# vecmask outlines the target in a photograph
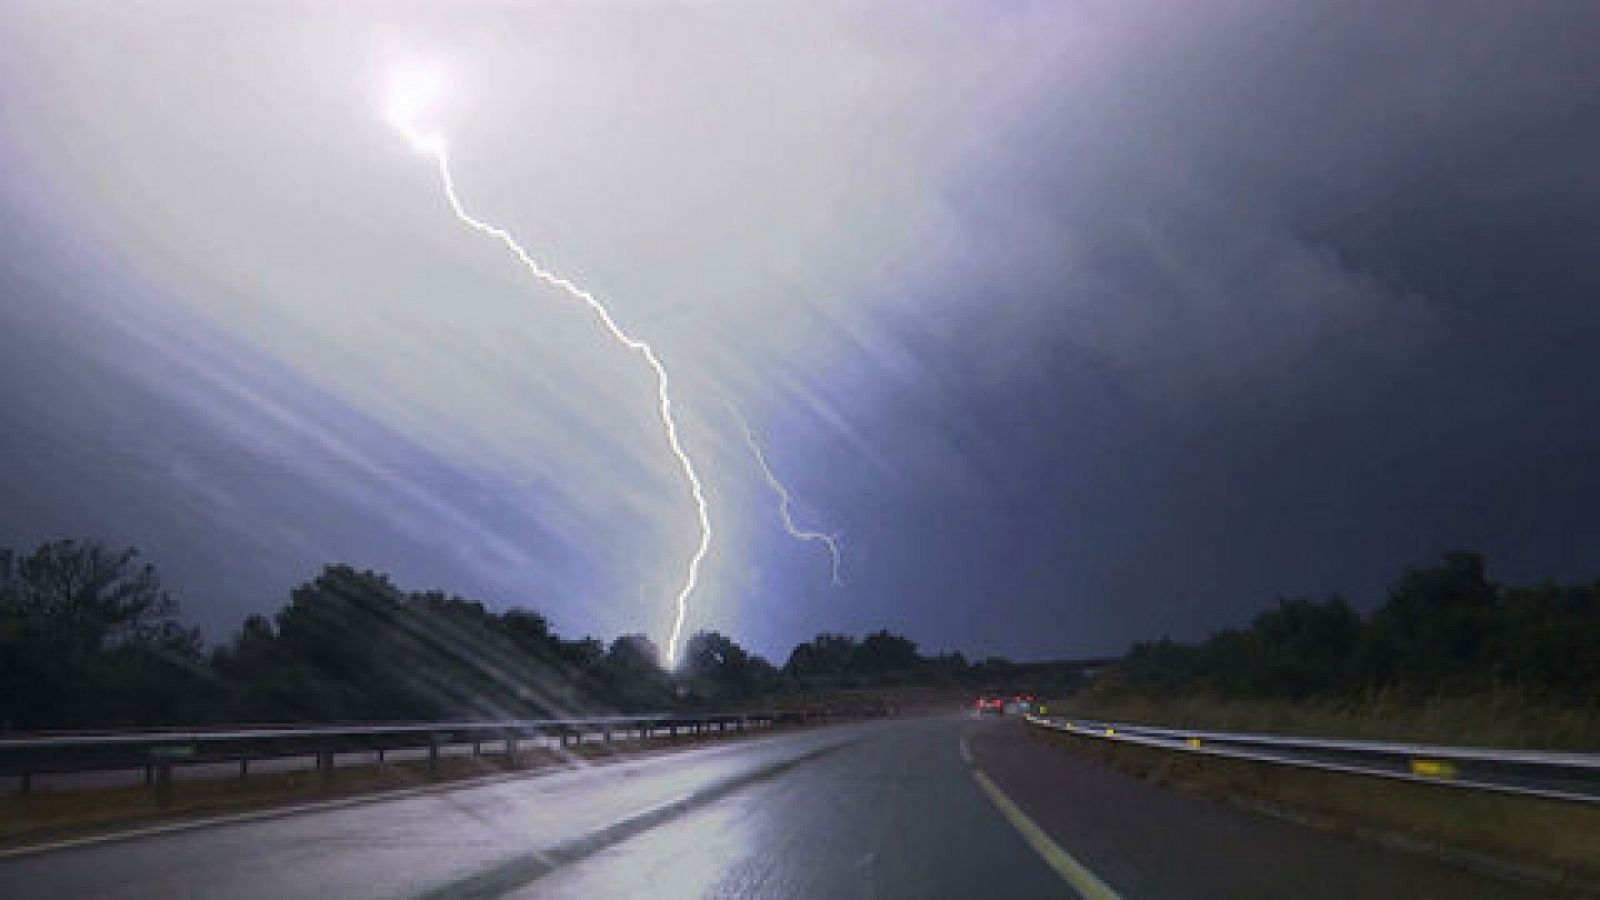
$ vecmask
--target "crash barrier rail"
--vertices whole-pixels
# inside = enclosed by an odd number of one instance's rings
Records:
[[[499,745],[508,759],[515,760],[520,748],[532,742],[554,741],[561,748],[595,739],[609,743],[618,738],[650,739],[816,723],[840,717],[834,713],[815,711],[768,711],[764,712],[664,714],[530,720],[300,727],[268,727],[204,730],[157,730],[93,734],[49,734],[0,739],[0,776],[18,777],[21,793],[31,792],[36,775],[143,770],[146,783],[155,786],[160,797],[169,793],[174,768],[204,764],[237,763],[239,778],[247,777],[251,761],[290,758],[314,758],[317,772],[331,778],[337,754],[371,753],[380,764],[388,751],[426,748],[429,771],[437,771],[444,747],[471,745],[474,757],[487,745]]]
[[[1027,718],[1033,726],[1092,738],[1207,756],[1234,758],[1286,766],[1452,786],[1456,788],[1600,805],[1600,754],[1526,751],[1179,729],[1034,715]]]

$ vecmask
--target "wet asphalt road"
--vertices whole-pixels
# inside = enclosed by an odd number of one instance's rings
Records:
[[[529,777],[232,825],[218,826],[0,860],[0,897],[204,897],[231,898],[323,897],[1069,897],[1077,895],[978,785],[972,769],[980,769],[1067,854],[1122,896],[1132,898],[1532,898],[1548,892],[1501,883],[1427,859],[1340,838],[1167,791],[1082,761],[1030,736],[1021,722],[950,717],[831,727],[758,738],[576,771]]]

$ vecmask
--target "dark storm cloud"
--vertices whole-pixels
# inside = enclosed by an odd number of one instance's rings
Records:
[[[662,12],[646,37],[579,8],[425,16],[425,34],[486,72],[458,114],[472,193],[621,303],[682,374],[691,440],[708,459],[720,538],[699,620],[775,656],[817,629],[896,628],[933,647],[1040,657],[1103,652],[1165,633],[1187,636],[1246,616],[1281,594],[1343,591],[1370,603],[1401,568],[1455,547],[1481,548],[1507,579],[1595,576],[1600,555],[1600,353],[1600,82],[1592,57],[1600,25],[1586,3],[1360,4],[1320,2],[923,7],[915,16],[842,6]],[[347,59],[366,26],[266,14],[250,34],[198,14],[169,29],[138,19],[97,25],[34,12],[56,51],[13,66],[7,144],[32,148],[7,159],[4,264],[4,536],[13,541],[89,530],[144,545],[221,630],[330,558],[389,569],[409,582],[537,602],[578,631],[654,630],[658,581],[679,570],[685,510],[630,360],[608,356],[586,321],[529,296],[497,252],[456,233],[417,166],[372,133]],[[751,413],[808,526],[844,532],[846,589],[828,589],[822,562],[772,528],[771,501],[720,408],[728,398]]]
[[[995,496],[947,515],[984,524],[965,532],[975,609],[963,625],[1000,645],[1019,632],[1048,635],[1027,642],[1040,654],[1062,638],[1081,648],[1112,649],[1133,638],[1195,634],[1291,593],[1349,592],[1370,603],[1401,568],[1453,547],[1483,548],[1507,578],[1592,577],[1600,554],[1599,477],[1588,463],[1600,446],[1599,270],[1592,257],[1600,237],[1600,81],[1591,51],[1600,30],[1578,5],[1297,5],[1210,6],[1153,29],[1133,11],[1106,12],[1115,53],[1063,60],[1037,81],[1029,114],[997,142],[978,146],[969,179],[957,192],[959,270],[935,270],[918,293],[946,297],[957,314],[925,326],[920,355],[940,361],[941,419],[959,422],[970,473]]]

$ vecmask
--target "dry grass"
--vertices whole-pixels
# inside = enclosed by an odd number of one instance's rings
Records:
[[[1476,792],[1442,785],[1423,784],[1198,755],[1040,729],[1035,734],[1076,753],[1100,760],[1118,769],[1176,789],[1251,808],[1269,810],[1321,828],[1378,838],[1487,870],[1538,880],[1551,886],[1554,897],[1564,889],[1578,895],[1600,884],[1600,806]]]
[[[1600,701],[1584,707],[1538,705],[1519,692],[1502,691],[1460,696],[1419,697],[1398,692],[1377,692],[1354,700],[1293,702],[1278,700],[1239,700],[1198,691],[1163,696],[1114,688],[1107,690],[1092,688],[1050,706],[1054,712],[1102,720],[1214,730],[1254,731],[1302,735],[1525,749],[1600,751]]]

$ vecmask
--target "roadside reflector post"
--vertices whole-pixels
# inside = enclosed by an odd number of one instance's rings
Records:
[[[430,733],[428,741],[428,769],[430,774],[437,774],[439,769],[440,751],[439,740],[436,734]]]
[[[23,772],[20,777],[20,793],[24,795],[30,794],[32,790],[32,772]]]
[[[518,749],[517,736],[513,733],[508,733],[505,739],[505,754],[508,764],[515,765]]]
[[[246,779],[248,775],[249,763],[249,757],[244,757],[239,760],[239,772],[238,777],[241,781]]]
[[[1201,745],[1201,739],[1197,737],[1189,737],[1186,742],[1187,746],[1191,748],[1199,748]]]
[[[1422,758],[1415,758],[1410,761],[1410,767],[1413,774],[1424,777],[1447,779],[1454,778],[1458,772],[1456,765],[1450,761]]]

